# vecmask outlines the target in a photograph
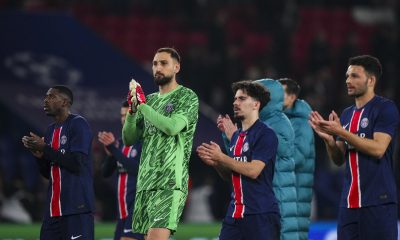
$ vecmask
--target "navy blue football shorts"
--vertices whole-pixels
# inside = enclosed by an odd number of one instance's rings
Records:
[[[121,237],[126,237],[142,240],[144,239],[144,235],[139,233],[136,233],[132,232],[132,214],[130,214],[124,219],[118,219],[118,221],[116,227],[114,236],[114,240],[120,240]],[[134,211],[132,210],[129,212],[131,213]]]
[[[397,239],[398,230],[397,227],[397,204],[386,204],[384,205],[373,206],[358,208],[340,208],[339,212],[337,233],[340,240],[354,239],[371,240],[393,240]]]
[[[94,218],[92,213],[85,213],[83,214],[69,215],[65,216],[55,217],[45,217],[42,224],[40,234],[40,240],[62,240],[66,239],[71,240],[94,240]]]
[[[243,218],[235,219],[231,217],[227,216],[223,221],[222,228],[219,236],[219,240],[280,240],[280,230],[281,226],[280,219],[280,215],[277,213],[265,213],[263,214],[247,215]]]

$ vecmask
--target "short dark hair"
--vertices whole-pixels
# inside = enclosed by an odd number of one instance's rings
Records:
[[[126,100],[122,102],[121,107],[129,107],[129,104],[127,100]]]
[[[299,96],[301,89],[300,85],[294,80],[289,78],[283,78],[279,79],[279,81],[282,85],[286,85],[286,92],[289,94],[293,94],[297,97]]]
[[[71,106],[73,103],[73,94],[71,90],[71,89],[64,85],[57,85],[52,87],[50,87],[57,90],[62,94],[64,94],[68,99]]]
[[[164,48],[159,48],[156,52],[156,53],[165,52],[170,54],[172,56],[170,57],[174,59],[179,63],[181,63],[181,58],[179,54],[176,49],[175,49],[171,47],[162,47]]]
[[[270,93],[266,87],[265,87],[260,83],[250,80],[246,80],[242,81],[236,82],[232,84],[232,90],[234,94],[240,89],[241,90],[251,97],[260,102],[260,111],[270,100]]]
[[[348,63],[349,67],[351,65],[362,66],[368,74],[371,74],[375,76],[378,81],[382,75],[382,66],[378,58],[368,55],[359,55],[361,56],[357,56],[349,58]]]

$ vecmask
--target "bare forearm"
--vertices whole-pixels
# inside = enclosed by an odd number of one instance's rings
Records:
[[[356,150],[368,155],[379,159],[383,156],[391,139],[388,134],[386,138],[390,138],[386,140],[387,141],[379,141],[375,139],[375,136],[376,132],[374,135],[374,139],[362,138],[355,134],[351,133],[347,131],[341,131],[340,136],[342,138],[346,140],[349,145],[353,146]]]
[[[227,168],[220,165],[214,167],[219,175],[223,180],[228,182],[231,181],[231,170],[230,170]]]
[[[325,144],[329,159],[333,161],[337,166],[341,166],[345,161],[344,156],[344,152],[343,152],[335,141],[330,141],[324,140]]]
[[[259,175],[262,169],[261,167],[261,170],[258,166],[254,166],[256,165],[255,161],[249,162],[245,162],[237,161],[234,159],[226,155],[224,155],[219,163],[223,166],[235,172],[248,177],[252,179],[256,179]]]

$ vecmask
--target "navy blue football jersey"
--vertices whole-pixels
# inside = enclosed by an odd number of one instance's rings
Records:
[[[52,162],[48,161],[51,166],[48,166],[49,174],[49,183],[47,199],[48,209],[50,217],[62,216],[83,213],[94,212],[94,198],[93,179],[91,153],[92,133],[89,125],[85,119],[81,116],[76,114],[70,114],[66,120],[62,124],[55,123],[51,124],[47,129],[44,140],[52,149],[62,154],[78,152],[85,157],[79,161],[79,173],[73,173],[62,167]]]
[[[122,140],[119,140],[119,149],[123,155],[127,159],[122,159],[120,157],[113,155],[117,162],[117,169],[118,173],[117,188],[118,210],[119,215],[120,219],[125,219],[130,213],[132,215],[135,198],[137,177],[140,158],[140,145],[127,146],[123,145]]]
[[[279,213],[278,203],[272,188],[272,181],[274,173],[274,167],[278,143],[277,136],[273,130],[259,120],[257,120],[250,128],[245,131],[240,129],[233,134],[229,147],[229,155],[237,161],[250,162],[253,160],[259,160],[264,162],[265,166],[259,176],[255,180],[232,171],[232,181],[233,191],[231,195],[231,201],[226,215],[235,218],[242,218],[246,215],[251,214],[257,214],[271,212]]]
[[[397,202],[395,179],[393,169],[393,162],[392,157],[396,139],[396,132],[399,122],[399,113],[397,107],[392,101],[380,96],[375,96],[366,105],[359,109],[354,105],[344,110],[340,118],[343,128],[363,138],[373,139],[374,132],[381,132],[390,135],[392,139],[385,153],[382,158],[378,159],[358,151],[345,141],[345,152],[346,164],[344,184],[341,200],[341,207],[356,208]],[[339,142],[344,140],[338,137]]]

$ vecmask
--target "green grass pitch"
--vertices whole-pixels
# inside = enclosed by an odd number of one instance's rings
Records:
[[[178,240],[214,240],[217,238],[220,228],[219,222],[214,224],[180,224],[176,233],[171,239]],[[40,223],[28,225],[10,224],[0,223],[0,240],[35,240],[39,239]],[[115,223],[95,223],[95,240],[112,240],[114,229]]]

